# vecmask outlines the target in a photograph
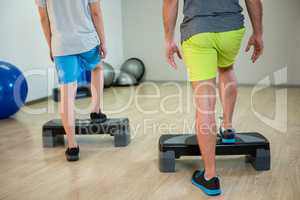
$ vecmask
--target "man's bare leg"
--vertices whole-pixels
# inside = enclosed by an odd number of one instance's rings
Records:
[[[210,179],[216,176],[215,149],[216,151],[216,130],[215,115],[216,93],[216,79],[210,79],[212,80],[194,82],[192,83],[194,94],[195,101],[197,109],[196,114],[196,130],[198,142],[201,150],[201,154],[204,162],[205,172],[205,177]]]
[[[223,109],[223,122],[222,127],[226,129],[231,128],[232,128],[232,120],[234,112],[237,96],[238,91],[237,86],[237,82],[235,74],[232,66],[224,68],[219,68],[219,94],[221,101]]]
[[[77,83],[71,83],[73,84],[68,84],[60,86],[61,95],[60,112],[63,125],[67,136],[68,146],[69,148],[73,148],[78,146],[77,145],[75,137],[75,115],[74,111],[75,105],[75,97],[77,89]]]
[[[102,111],[103,98],[104,80],[103,69],[102,64],[99,64],[96,69],[92,71],[91,89],[92,93],[92,112],[97,113],[99,113],[99,111]]]

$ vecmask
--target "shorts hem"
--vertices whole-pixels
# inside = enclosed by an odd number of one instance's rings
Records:
[[[73,84],[79,82],[76,80],[72,80],[74,81],[65,81],[65,82],[63,81],[59,81],[59,85],[68,85]]]
[[[218,65],[218,68],[227,68],[233,65],[234,65],[235,61],[231,62],[229,64],[223,65]]]
[[[212,79],[214,79],[218,76],[216,75],[212,75],[214,76],[209,76],[205,78],[189,78],[188,81],[190,82],[205,81]]]
[[[100,60],[99,62],[92,67],[91,67],[86,70],[91,71],[92,71],[99,67],[100,68],[102,67],[98,65],[100,65],[102,61]]]

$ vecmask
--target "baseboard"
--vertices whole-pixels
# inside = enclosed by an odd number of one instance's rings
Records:
[[[264,86],[268,87],[285,88],[300,88],[300,85],[292,84],[270,84],[272,85],[260,84],[244,83],[239,83],[238,85],[242,87],[247,87]],[[189,83],[189,81],[185,80],[166,80],[168,81],[160,80],[148,80],[144,81],[144,82],[148,83],[146,82],[161,83],[159,84],[164,83],[169,83],[173,82],[178,83]]]
[[[25,103],[25,105],[28,105],[26,106],[34,104],[39,103],[52,98],[51,96],[46,96],[48,97],[44,97],[33,100],[31,100]]]

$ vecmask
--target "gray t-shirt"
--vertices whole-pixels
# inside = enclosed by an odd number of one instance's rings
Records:
[[[52,52],[54,56],[61,56],[77,54],[88,51],[97,46],[100,42],[92,20],[89,7],[89,4],[100,0],[35,0],[36,4],[41,7],[46,7],[49,15],[52,37],[51,46],[52,44]]]
[[[186,40],[196,34],[204,32],[222,32],[234,30],[244,27],[244,17],[242,14],[243,10],[239,3],[239,0],[184,0],[184,9],[183,11],[184,15],[184,19],[181,25],[181,40],[182,42]]]

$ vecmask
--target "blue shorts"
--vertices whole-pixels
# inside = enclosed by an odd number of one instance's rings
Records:
[[[78,78],[84,70],[91,71],[95,69],[100,62],[101,60],[99,51],[99,47],[98,46],[87,52],[82,53],[73,55],[61,56],[55,56],[54,59],[58,75],[58,79],[60,84],[67,84],[71,83],[76,82]]]

